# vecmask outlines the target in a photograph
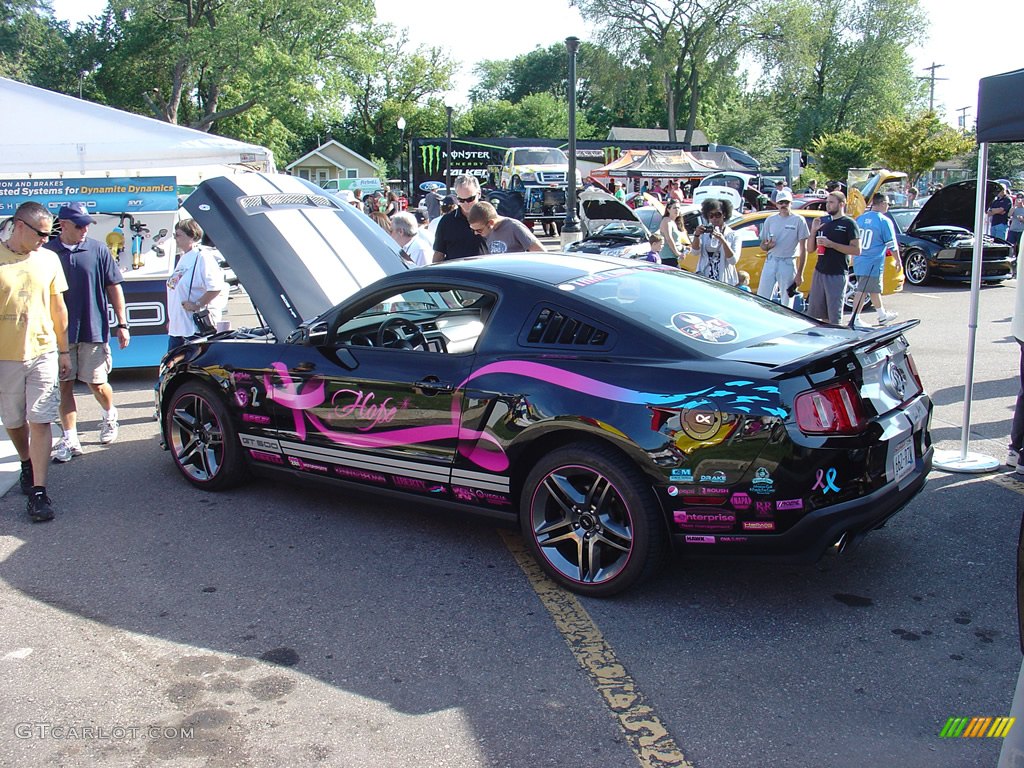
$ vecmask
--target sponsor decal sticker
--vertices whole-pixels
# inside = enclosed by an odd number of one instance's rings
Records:
[[[697,489],[699,494],[703,496],[727,496],[731,493],[728,488],[712,487],[698,487]]]
[[[701,475],[698,481],[703,482],[718,483],[723,484],[727,482],[727,477],[724,471],[719,470],[707,475]]]
[[[435,494],[443,494],[446,489],[442,484],[428,482],[418,478],[414,478],[399,476],[394,476],[392,479],[395,487],[400,489]]]
[[[748,531],[775,531],[775,521],[743,521],[742,526],[743,530]]]
[[[748,537],[740,536],[719,536],[718,539],[720,543],[743,543],[748,541]]]
[[[678,496],[679,490],[675,485],[671,485],[667,487],[667,494],[672,497]]]
[[[732,529],[736,521],[735,515],[726,511],[684,510],[674,510],[673,519],[676,525],[684,529],[705,531],[728,530]]]
[[[266,425],[271,423],[271,419],[269,416],[258,414],[245,413],[241,415],[243,422]]]
[[[671,470],[670,478],[672,482],[681,483],[693,483],[693,474],[691,468],[677,468]]]
[[[772,502],[768,501],[757,501],[755,504],[755,511],[758,516],[771,516],[773,511]]]
[[[681,312],[672,317],[672,323],[679,332],[691,339],[708,343],[730,343],[738,339],[738,333],[732,325],[720,319],[705,314],[686,312]]]
[[[815,483],[812,487],[811,491],[821,489],[823,494],[827,494],[830,492],[834,492],[838,493],[841,489],[836,485],[837,471],[834,467],[826,470],[818,469]]]
[[[755,474],[751,484],[751,491],[760,495],[766,495],[774,492],[774,483],[767,468],[763,467],[759,467],[755,470]]]
[[[387,485],[387,477],[383,474],[356,468],[335,466],[333,469],[334,473],[340,477],[361,482],[367,482],[382,485]]]
[[[751,497],[745,493],[734,493],[730,499],[730,502],[734,508],[741,511],[749,509],[753,503]]]
[[[249,453],[254,460],[280,465],[284,464],[283,458],[279,455],[257,450],[250,449]]]
[[[685,543],[694,544],[714,544],[716,540],[714,536],[690,535],[685,535]]]
[[[789,499],[787,500],[780,500],[776,501],[776,509],[780,511],[801,510],[804,508],[804,503],[802,499]]]

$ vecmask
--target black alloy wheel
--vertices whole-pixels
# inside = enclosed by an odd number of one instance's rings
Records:
[[[667,559],[669,548],[665,525],[652,491],[641,473],[616,451],[608,447],[588,442],[568,445],[549,454],[534,467],[526,481],[521,502],[520,523],[528,547],[544,569],[555,581],[574,592],[593,597],[610,596],[639,583],[657,571]]]
[[[215,391],[204,383],[194,381],[184,385],[175,392],[166,414],[165,426],[169,447],[178,469],[188,481],[197,487],[212,491],[224,490],[238,484],[245,475],[245,464],[241,453],[242,449],[227,409]]]

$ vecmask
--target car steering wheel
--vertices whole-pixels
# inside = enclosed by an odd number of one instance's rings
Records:
[[[419,327],[411,321],[401,316],[395,316],[385,321],[379,326],[376,337],[376,346],[398,349],[417,349],[426,350],[428,346],[425,338]]]

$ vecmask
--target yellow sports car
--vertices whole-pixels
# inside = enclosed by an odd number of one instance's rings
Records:
[[[737,270],[744,270],[750,274],[750,289],[756,293],[767,253],[760,248],[761,228],[764,220],[778,212],[774,210],[765,210],[734,217],[729,223],[730,227],[740,233],[741,251],[737,266]],[[904,276],[901,260],[891,253],[887,253],[883,272],[882,293],[887,295],[903,290]],[[811,280],[817,257],[817,252],[813,250],[808,254],[804,272],[804,279],[799,288],[805,297],[809,295]],[[812,220],[826,215],[824,211],[797,209],[791,214],[805,217],[810,230]]]

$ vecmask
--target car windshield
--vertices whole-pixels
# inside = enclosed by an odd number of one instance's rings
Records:
[[[908,209],[910,210],[899,211],[890,210],[889,215],[894,221],[901,232],[905,232],[910,226],[920,209]]]
[[[607,307],[612,306],[632,319],[671,341],[684,343],[702,354],[717,356],[764,339],[776,338],[815,327],[812,320],[777,305],[719,283],[702,279],[686,273],[654,267],[648,268],[639,267],[598,273],[561,284],[559,288]]]
[[[567,156],[560,150],[555,148],[550,148],[546,149],[532,149],[518,150],[514,152],[514,164],[519,165],[538,165],[542,164],[557,165],[563,165],[568,164]]]
[[[604,225],[596,229],[592,236],[615,237],[628,237],[647,238],[647,233],[639,223],[632,223],[621,221],[615,221]]]

